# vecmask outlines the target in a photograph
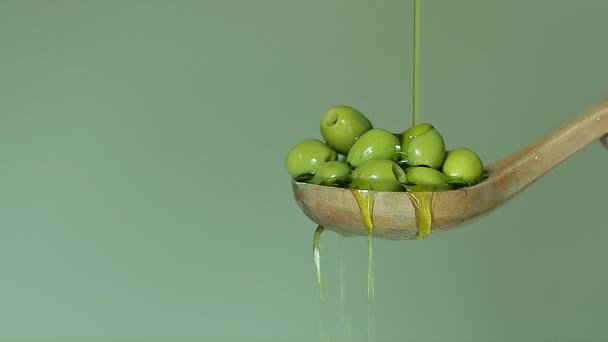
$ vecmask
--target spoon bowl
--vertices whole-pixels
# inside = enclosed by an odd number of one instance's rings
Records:
[[[608,100],[580,114],[564,125],[510,156],[487,166],[485,170],[488,177],[476,185],[455,190],[433,192],[431,201],[432,229],[438,231],[449,229],[471,221],[495,209],[526,188],[539,178],[570,156],[592,142],[599,139],[608,149]],[[302,210],[312,221],[329,229],[345,235],[368,235],[357,203],[350,189],[317,185],[292,181],[292,186],[295,199]],[[408,239],[416,234],[416,212],[407,192],[374,192],[374,198],[372,218],[374,236],[389,239]]]

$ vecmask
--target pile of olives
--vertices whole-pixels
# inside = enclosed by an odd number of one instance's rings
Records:
[[[484,178],[482,161],[476,153],[467,148],[458,148],[446,151],[443,138],[436,128],[427,123],[416,124],[398,135],[381,128],[374,128],[366,116],[354,108],[347,106],[337,106],[328,110],[321,119],[320,130],[325,142],[315,139],[304,140],[292,148],[287,155],[286,164],[289,174],[297,181],[321,185],[381,191],[433,191],[448,190],[476,184]]]

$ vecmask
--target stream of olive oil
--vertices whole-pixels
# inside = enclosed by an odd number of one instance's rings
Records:
[[[375,295],[375,283],[373,269],[373,208],[375,197],[375,192],[373,191],[360,189],[351,189],[359,208],[363,223],[368,235],[367,243],[368,247],[368,264],[367,281],[368,309],[367,316],[368,322],[367,341],[373,341],[373,330],[372,305]]]
[[[413,90],[412,107],[413,125],[419,124],[419,94],[420,48],[420,0],[414,0],[413,51]],[[407,192],[411,202],[415,210],[415,217],[417,230],[416,239],[423,239],[431,233],[432,219],[431,209],[433,192]]]
[[[432,215],[431,211],[432,203],[432,199],[434,192],[407,192],[409,198],[415,210],[415,219],[417,230],[416,234],[415,239],[423,239],[431,234],[432,220]]]
[[[318,285],[320,300],[323,301],[325,300],[326,289],[323,276],[321,270],[321,260],[320,243],[320,239],[321,235],[325,228],[321,225],[319,225],[316,230],[314,235],[313,246],[313,262],[315,266],[315,271],[317,285]]]
[[[324,279],[323,275],[321,271],[321,250],[320,241],[321,235],[325,229],[322,225],[318,225],[317,229],[315,231],[313,241],[313,261],[315,268],[315,278],[319,292],[319,301],[317,311],[317,318],[318,334],[321,342],[331,341],[325,330],[324,321],[322,317],[323,308],[322,307],[326,299],[326,288]]]
[[[412,103],[413,125],[417,125],[419,122],[418,113],[419,87],[419,66],[420,56],[419,52],[420,48],[420,0],[414,0],[414,9],[413,42],[413,94]]]
[[[350,189],[358,205],[362,220],[368,236],[367,242],[368,250],[367,292],[368,296],[368,341],[372,341],[373,336],[371,308],[375,295],[375,283],[373,269],[373,209],[375,197],[375,191],[359,189]],[[415,192],[406,192],[415,211],[415,219],[417,231],[414,239],[423,239],[431,234],[432,224],[432,201],[433,191]],[[417,125],[419,121],[419,75],[420,25],[420,0],[414,0],[413,61],[413,86],[412,109],[413,125]],[[324,302],[326,298],[326,288],[321,269],[320,236],[324,229],[320,224],[315,231],[313,247],[313,259],[315,267],[317,284],[321,301]],[[341,256],[340,265],[340,312],[343,323],[345,318],[344,307],[343,261]],[[328,342],[329,338],[325,333],[321,321],[319,326],[321,339]],[[350,323],[347,319],[346,324],[348,333],[350,337]]]
[[[369,190],[355,189],[351,189],[358,205],[363,222],[368,235],[368,263],[367,288],[368,300],[373,301],[374,299],[374,286],[373,263],[373,207],[375,196],[375,192]]]
[[[326,330],[322,314],[327,297],[327,291],[325,279],[321,270],[321,250],[320,241],[321,235],[325,229],[322,225],[319,225],[315,231],[313,242],[313,261],[315,268],[315,273],[316,281],[319,292],[319,303],[317,316],[318,334],[321,342],[328,342],[331,340]],[[345,260],[344,241],[347,236],[341,234],[340,245],[339,276],[339,311],[342,334],[342,341],[352,341],[352,329],[350,317],[345,308],[345,289],[346,283],[344,279]]]

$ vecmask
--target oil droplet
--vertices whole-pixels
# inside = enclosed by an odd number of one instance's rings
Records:
[[[431,208],[433,192],[407,192],[411,202],[414,207],[415,211],[415,215],[417,231],[415,239],[423,239],[431,234],[432,221],[432,217]]]
[[[321,301],[324,301],[326,297],[325,294],[325,288],[324,279],[322,275],[321,268],[320,240],[321,234],[324,230],[324,227],[320,224],[315,231],[314,235],[313,246],[313,262],[315,266],[316,275],[316,279],[319,291]]]
[[[373,219],[372,217],[375,194],[373,191],[360,189],[350,189],[354,196],[359,207],[364,226],[368,234],[368,273],[367,277],[368,283],[368,299],[373,302],[374,299],[374,286],[373,263]]]

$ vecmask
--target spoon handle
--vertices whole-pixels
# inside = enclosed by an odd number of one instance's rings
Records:
[[[489,165],[485,170],[491,175],[487,181],[492,182],[501,189],[503,198],[509,198],[522,190],[570,156],[589,144],[599,139],[608,149],[608,101],[605,101],[578,115],[564,125],[540,138],[535,142],[511,156]]]

